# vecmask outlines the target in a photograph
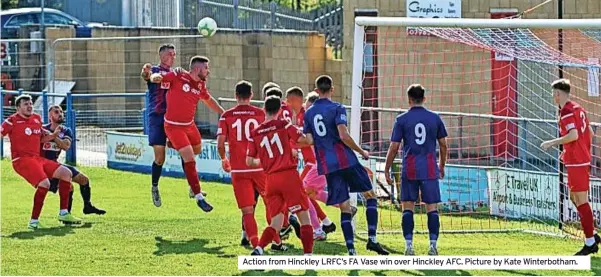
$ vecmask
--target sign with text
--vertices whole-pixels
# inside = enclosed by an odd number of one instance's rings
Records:
[[[418,18],[461,18],[462,13],[461,6],[461,0],[407,0],[406,5],[407,17]],[[425,32],[419,28],[407,27],[408,35],[417,36],[429,36],[429,33]]]
[[[557,174],[552,174],[537,172],[508,169],[493,169],[487,171],[489,183],[490,214],[509,218],[530,219],[548,219],[559,220],[559,180]]]

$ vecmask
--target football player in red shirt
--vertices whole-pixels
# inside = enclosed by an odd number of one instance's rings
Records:
[[[265,102],[266,121],[252,131],[248,145],[248,151],[246,162],[249,167],[262,167],[267,175],[265,193],[269,212],[272,218],[271,223],[264,231],[258,245],[250,255],[262,255],[264,247],[272,241],[282,227],[284,216],[282,210],[286,208],[297,215],[301,225],[300,230],[300,235],[305,255],[311,255],[313,246],[313,231],[308,212],[308,198],[305,193],[297,169],[297,162],[293,156],[292,151],[291,140],[299,144],[307,145],[311,143],[308,138],[301,133],[299,129],[295,127],[288,121],[277,118],[281,104],[281,99],[276,96],[269,96]]]
[[[568,79],[561,79],[552,83],[553,94],[555,103],[559,105],[560,109],[559,128],[560,126],[560,137],[552,140],[546,141],[541,144],[541,148],[545,150],[555,146],[564,145],[564,150],[560,157],[567,169],[568,186],[570,190],[570,197],[577,209],[583,230],[586,238],[584,247],[575,255],[586,255],[597,253],[601,239],[595,232],[593,214],[591,207],[588,201],[588,193],[590,186],[589,173],[590,175],[591,151],[592,139],[593,131],[591,127],[585,110],[578,104],[570,100],[571,85]]]
[[[320,192],[324,192],[325,184],[325,176],[320,176],[323,178],[314,178],[317,176],[316,157],[312,145],[300,148],[304,162],[304,167],[301,176],[305,190],[309,196],[310,204],[309,210],[314,231],[314,238],[317,240],[325,240],[328,236],[325,234],[335,231],[336,226],[327,216],[319,204],[316,199]],[[304,126],[304,117],[305,109],[303,106],[304,91],[299,87],[291,87],[286,92],[286,101],[287,105],[291,110],[293,114],[293,124],[302,130]],[[323,223],[323,229],[320,223]]]
[[[71,171],[67,168],[54,161],[42,158],[40,155],[40,144],[54,140],[59,134],[62,128],[56,128],[54,132],[50,133],[42,128],[42,120],[39,114],[33,113],[33,104],[31,96],[27,95],[21,95],[15,99],[16,109],[16,113],[7,118],[1,125],[1,133],[2,137],[8,135],[11,143],[11,154],[13,169],[35,188],[34,200],[31,219],[27,228],[34,229],[40,228],[39,218],[44,202],[50,186],[50,182],[49,178],[55,178],[60,180],[58,186],[60,198],[60,209],[58,217],[59,221],[70,224],[78,224],[82,220],[73,216],[68,211],[69,199],[71,188]]]
[[[222,160],[222,167],[227,172],[231,172],[232,184],[234,193],[238,206],[242,213],[242,219],[245,232],[253,248],[257,246],[259,241],[257,224],[254,215],[255,206],[257,201],[254,197],[255,191],[264,197],[265,185],[265,174],[262,168],[250,168],[245,163],[247,146],[251,131],[258,127],[260,123],[265,120],[265,113],[262,109],[249,105],[253,95],[251,82],[241,81],[236,85],[235,92],[235,96],[237,100],[236,106],[224,112],[219,120],[217,135],[217,146],[219,154]],[[230,160],[226,156],[225,141],[228,142]]]
[[[209,93],[206,84],[206,80],[209,74],[209,59],[202,56],[196,56],[191,58],[189,72],[171,72],[155,73],[151,75],[151,81],[155,83],[170,83],[170,89],[166,96],[167,107],[164,120],[165,132],[171,144],[180,154],[184,162],[184,172],[198,206],[205,212],[210,212],[213,208],[202,195],[194,157],[201,152],[201,137],[194,120],[197,105],[200,99],[211,109],[217,113],[224,113],[223,109]]]

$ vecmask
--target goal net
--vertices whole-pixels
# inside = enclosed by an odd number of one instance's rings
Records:
[[[439,206],[441,217],[441,232],[494,232],[527,231],[560,235],[582,236],[576,209],[569,199],[565,171],[559,159],[559,148],[542,151],[540,142],[558,137],[558,107],[554,103],[550,83],[562,77],[571,80],[573,99],[585,108],[594,131],[590,200],[598,225],[601,214],[601,164],[599,142],[601,116],[599,75],[601,48],[601,20],[463,19],[436,19],[357,17],[355,28],[351,119],[362,124],[351,124],[351,133],[372,155],[371,166],[376,169],[374,186],[381,201],[379,232],[401,232],[401,216],[398,198],[402,153],[398,154],[393,168],[396,185],[387,186],[383,172],[385,158],[395,117],[409,108],[406,90],[411,84],[420,83],[426,88],[426,107],[440,114],[448,130],[449,156],[445,177],[440,183],[442,202]],[[416,206],[415,230],[427,232],[425,206]],[[362,218],[356,221],[361,231],[366,230]]]

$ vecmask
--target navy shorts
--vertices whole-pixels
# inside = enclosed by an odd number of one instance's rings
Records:
[[[167,136],[165,132],[164,125],[164,119],[163,115],[149,115],[148,118],[148,135],[149,145],[152,146],[157,145],[166,146]]]
[[[51,180],[50,178],[50,184],[49,191],[56,193],[58,190],[59,179],[52,178]],[[77,168],[74,167],[70,165],[62,164],[61,165],[66,167],[71,171],[72,175],[72,177],[74,177],[80,174],[80,173]]]
[[[441,196],[438,179],[426,180],[414,180],[402,179],[401,188],[401,201],[409,201],[414,202],[418,200],[419,193],[421,190],[421,201],[427,204],[436,204],[441,202]]]
[[[346,201],[350,198],[350,193],[364,192],[372,190],[372,184],[368,174],[364,167],[360,164],[355,165],[355,166],[333,172],[326,174],[327,186],[328,194],[327,205],[333,205],[340,204]]]

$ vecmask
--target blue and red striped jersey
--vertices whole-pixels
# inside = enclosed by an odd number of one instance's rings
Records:
[[[149,115],[156,115],[163,116],[166,111],[166,94],[170,87],[170,82],[165,82],[158,84],[147,81],[147,85],[149,93],[149,100],[147,110],[149,111]],[[158,65],[152,67],[151,74],[157,73],[170,72],[170,68],[166,68]]]
[[[49,141],[51,142],[42,143],[41,148],[41,156],[45,158],[50,160],[57,161],[61,153],[62,149],[58,147],[58,145],[53,141]],[[66,139],[73,140],[73,133],[70,128],[62,125],[62,129],[58,136],[61,139]],[[51,133],[55,131],[51,127],[50,123],[42,126],[43,128]]]
[[[311,134],[314,140],[314,146],[316,157],[316,161],[319,174],[322,175],[348,168],[359,164],[358,158],[352,149],[345,145],[341,139],[338,131],[337,126],[342,124],[347,125],[347,117],[345,108],[342,104],[323,98],[316,101],[309,109],[305,111],[303,132]]]
[[[443,121],[439,115],[421,106],[412,107],[408,112],[397,116],[392,132],[391,141],[396,142],[403,143],[403,158],[402,177],[411,180],[428,180],[437,179],[439,175],[439,169],[436,160],[436,149],[438,139],[447,137],[447,131]]]

